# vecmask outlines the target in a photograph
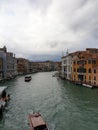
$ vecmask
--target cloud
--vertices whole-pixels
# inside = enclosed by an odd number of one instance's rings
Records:
[[[98,39],[97,35],[98,29],[98,19],[97,15],[98,9],[98,1],[96,0],[42,0],[8,0],[3,0],[5,1],[0,1],[0,42],[1,48],[4,44],[5,45],[7,46],[8,50],[16,52],[16,56],[24,56],[29,57],[36,54],[43,55],[47,55],[52,54],[57,55],[61,53],[68,48],[71,50],[79,49],[83,49],[88,46],[94,47],[98,47],[97,43]]]

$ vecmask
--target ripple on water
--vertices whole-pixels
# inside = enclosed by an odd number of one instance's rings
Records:
[[[76,86],[66,81],[58,80],[54,77],[52,77],[52,73],[50,72],[46,72],[48,73],[40,73],[32,74],[32,80],[29,82],[24,82],[24,76],[17,77],[17,79],[15,80],[4,83],[3,85],[8,85],[8,91],[11,95],[11,99],[7,106],[3,117],[0,121],[0,130],[29,130],[28,121],[28,114],[31,113],[36,112],[36,111],[41,113],[48,124],[50,129],[51,130],[97,130],[98,128],[98,100],[97,102],[98,96],[98,90],[93,90]]]

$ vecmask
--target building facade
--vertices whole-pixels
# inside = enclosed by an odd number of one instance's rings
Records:
[[[73,54],[71,53],[69,54],[65,55],[67,56],[62,57],[62,78],[64,78],[68,80],[72,80],[72,62]]]
[[[1,63],[1,79],[5,79],[6,77],[7,66],[6,65],[6,53],[4,51],[0,51],[0,55]]]
[[[6,77],[8,78],[12,78],[17,75],[17,66],[16,61],[15,54],[11,52],[7,52],[6,54],[7,66]]]
[[[30,69],[29,60],[28,60],[24,58],[17,58],[17,70],[18,74],[28,74]]]
[[[76,83],[86,84],[94,86],[97,86],[98,88],[98,49],[94,48],[88,48],[84,51],[79,51],[67,54],[66,56],[62,57],[62,78],[64,78],[70,80],[71,80]]]

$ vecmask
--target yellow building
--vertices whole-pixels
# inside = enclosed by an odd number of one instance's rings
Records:
[[[97,78],[98,76],[98,72],[97,74],[98,68],[98,54],[94,49],[90,49],[90,52],[89,49],[85,50],[87,51],[81,51],[75,52],[73,56],[72,67],[72,79],[74,82],[84,84],[84,83],[87,84],[94,86],[98,86]]]

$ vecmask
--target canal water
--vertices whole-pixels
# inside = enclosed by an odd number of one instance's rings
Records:
[[[36,112],[40,112],[43,116],[47,123],[50,129],[51,130],[98,130],[98,89],[91,89],[80,86],[73,85],[73,84],[66,81],[59,79],[58,81],[56,77],[52,77],[53,72],[44,72],[42,73],[38,73],[32,74],[32,80],[29,82],[24,82],[24,76],[20,76],[15,79],[11,81],[8,81],[2,84],[0,84],[0,86],[4,86],[7,85],[8,87],[7,92],[11,95],[11,99],[7,105],[3,114],[3,117],[0,117],[0,130],[29,130],[28,119],[28,114],[31,113]]]

